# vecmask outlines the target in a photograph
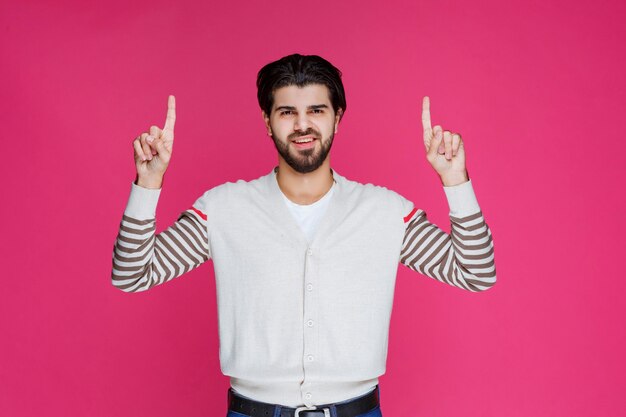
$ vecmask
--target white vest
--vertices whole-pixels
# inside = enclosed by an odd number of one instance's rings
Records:
[[[194,203],[194,207],[206,214],[209,248],[215,271],[218,311],[221,372],[231,377],[231,385],[237,392],[260,401],[290,406],[319,404],[340,401],[366,393],[376,385],[386,366],[389,325],[399,258],[406,225],[403,219],[413,208],[413,204],[398,194],[383,187],[353,182],[334,172],[335,192],[310,244],[288,209],[273,172],[256,180],[222,184],[206,192]]]

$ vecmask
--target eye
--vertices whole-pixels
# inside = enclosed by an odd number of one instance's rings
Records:
[[[319,114],[323,113],[323,110],[321,109],[313,109],[312,111],[317,114]]]
[[[288,110],[283,110],[285,111],[281,111],[280,114],[283,115],[287,115],[292,113],[292,111]]]

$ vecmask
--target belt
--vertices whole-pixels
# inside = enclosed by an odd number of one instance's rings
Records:
[[[293,408],[280,405],[261,402],[240,396],[231,388],[228,389],[228,410],[232,411],[253,417],[274,417],[276,408],[280,407],[279,417],[331,417],[330,410],[331,406],[335,408],[337,417],[354,417],[367,412],[379,405],[379,388],[377,384],[374,390],[367,394],[358,397],[351,401],[320,405],[311,407],[303,407]]]

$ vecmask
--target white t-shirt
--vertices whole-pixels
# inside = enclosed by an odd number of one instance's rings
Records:
[[[289,209],[300,228],[306,236],[308,241],[311,242],[320,220],[326,211],[329,202],[333,194],[335,187],[335,181],[328,192],[319,200],[309,205],[303,205],[297,204],[288,199],[281,191],[281,193]]]

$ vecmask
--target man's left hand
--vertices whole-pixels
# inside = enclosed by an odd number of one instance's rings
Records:
[[[469,180],[468,174],[466,168],[465,152],[461,135],[447,130],[444,131],[440,125],[436,125],[433,130],[431,126],[430,109],[430,101],[428,95],[423,98],[422,120],[424,135],[424,143],[427,154],[427,159],[439,176],[444,186],[454,186],[465,182]]]

